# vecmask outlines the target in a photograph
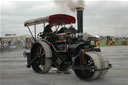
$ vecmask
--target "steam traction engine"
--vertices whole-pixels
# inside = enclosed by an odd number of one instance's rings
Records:
[[[92,44],[92,42],[96,42],[94,40],[86,36],[83,32],[83,8],[77,8],[77,16],[78,30],[77,30],[72,26],[76,21],[74,17],[64,14],[60,14],[52,15],[47,17],[29,20],[24,23],[25,26],[28,27],[29,30],[35,42],[34,42],[30,51],[30,53],[26,53],[27,57],[27,66],[28,68],[32,67],[33,70],[37,73],[43,74],[49,72],[50,68],[53,67],[57,68],[60,71],[66,71],[72,68],[78,78],[85,80],[91,80],[104,76],[108,71],[108,70],[111,66],[109,63],[107,58],[103,56],[102,55],[100,50],[101,49],[96,47],[95,43]],[[39,24],[44,24],[44,30],[36,35],[36,25]],[[29,27],[31,26],[34,25],[35,33],[35,38],[33,35]],[[67,24],[71,26],[70,27],[66,27]],[[54,33],[52,29],[52,28],[55,28]],[[36,38],[37,36],[37,40]]]

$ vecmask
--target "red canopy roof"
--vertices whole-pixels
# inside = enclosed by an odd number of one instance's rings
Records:
[[[71,15],[61,14],[57,14],[55,15],[49,16],[49,24],[52,26],[59,25],[70,24],[74,24],[76,22],[74,17],[70,16]]]
[[[63,14],[55,14],[57,15],[52,15],[48,17],[44,17],[35,19],[29,20],[24,23],[25,26],[29,26],[33,25],[40,24],[48,22],[51,26],[61,25],[68,24],[74,24],[76,21],[74,17],[69,15]]]

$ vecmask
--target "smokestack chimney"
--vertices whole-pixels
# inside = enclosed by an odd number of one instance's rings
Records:
[[[78,26],[77,24],[78,32],[79,33],[83,33],[83,12],[84,8],[82,7],[78,7],[76,8],[77,10],[77,22]]]

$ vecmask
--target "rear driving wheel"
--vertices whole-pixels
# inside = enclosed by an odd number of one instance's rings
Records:
[[[31,52],[31,60],[36,59],[32,64],[32,67],[35,72],[40,73],[46,73],[50,70],[51,64],[51,60],[50,59],[46,57],[45,50],[42,45],[38,43],[39,44],[36,44]]]

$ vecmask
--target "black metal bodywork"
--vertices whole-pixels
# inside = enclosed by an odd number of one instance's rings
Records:
[[[68,69],[66,68],[70,68],[71,65],[72,67],[74,62],[73,57],[79,56],[85,53],[85,52],[92,51],[100,52],[100,48],[98,48],[94,45],[92,45],[90,44],[91,40],[90,39],[86,40],[83,40],[82,36],[78,36],[80,35],[77,33],[75,33],[71,32],[75,30],[70,30],[70,32],[67,30],[69,29],[65,30],[66,31],[68,31],[68,33],[58,33],[54,34],[53,32],[53,34],[49,32],[39,33],[43,35],[40,35],[40,39],[43,39],[42,41],[43,41],[49,44],[51,49],[52,49],[53,58],[52,56],[53,63],[52,66],[55,67],[57,67],[59,70],[64,71]],[[35,62],[33,61],[37,59],[31,60],[30,60],[29,56],[32,54],[29,54],[28,59],[28,63],[27,67],[31,67],[32,63],[33,62]],[[39,42],[38,41],[36,42],[35,43],[31,49],[31,50],[35,49],[35,45]],[[80,62],[83,64],[85,64],[85,62]],[[83,58],[83,56],[80,57]],[[45,38],[45,41],[44,39]]]

